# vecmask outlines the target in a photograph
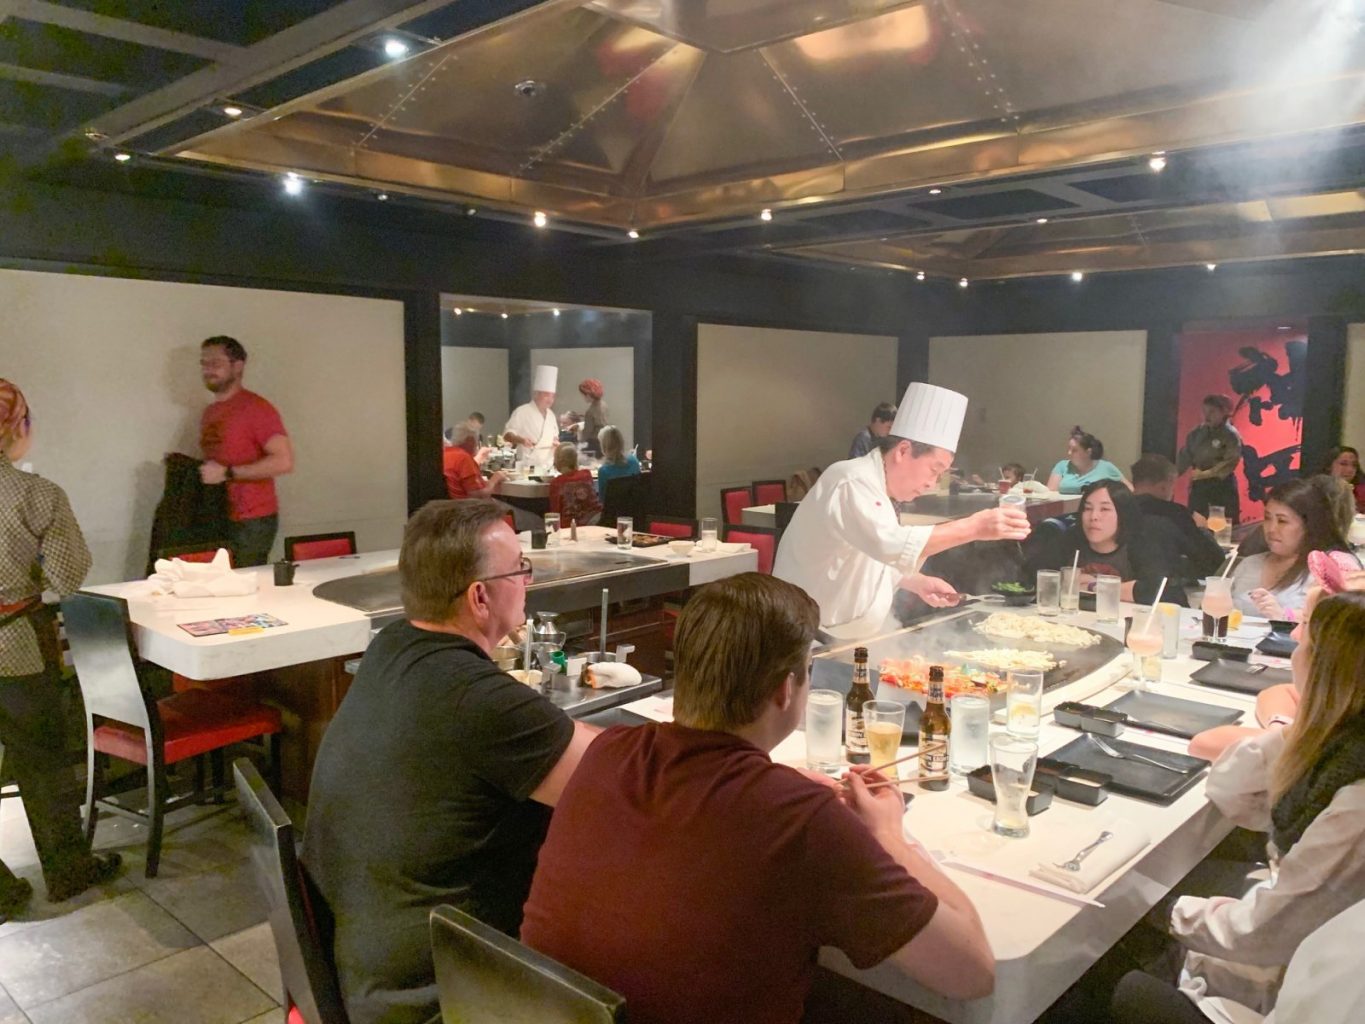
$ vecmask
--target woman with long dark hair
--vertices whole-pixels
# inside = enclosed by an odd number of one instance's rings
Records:
[[[1291,660],[1301,699],[1292,725],[1271,728],[1228,749],[1214,766],[1207,783],[1207,796],[1225,816],[1244,828],[1269,833],[1270,876],[1241,897],[1181,897],[1174,906],[1170,930],[1188,950],[1179,988],[1209,1020],[1256,1019],[1230,1016],[1228,1000],[1263,1015],[1273,1007],[1285,965],[1306,936],[1365,897],[1365,858],[1359,854],[1365,838],[1365,593],[1343,593],[1317,602],[1306,625],[1299,628],[1300,643]],[[1114,998],[1119,1021],[1163,1022],[1204,1019],[1190,1007],[1160,997],[1171,988],[1147,975],[1131,975],[1122,980]]]
[[[33,437],[32,418],[24,396],[14,384],[0,378],[0,744],[4,744],[5,766],[18,783],[50,900],[58,903],[113,875],[119,867],[119,855],[92,856],[81,826],[76,782],[64,753],[65,729],[58,681],[62,668],[53,617],[40,596],[45,589],[64,595],[79,589],[92,560],[65,493],[56,484],[14,466],[29,452]],[[0,921],[25,908],[31,896],[32,886],[0,861]]]
[[[1353,560],[1325,492],[1310,480],[1297,480],[1277,488],[1268,495],[1265,505],[1264,533],[1267,550],[1240,561],[1231,573],[1234,605],[1245,613],[1283,620],[1297,618],[1302,611],[1312,578],[1308,568],[1308,556],[1311,551],[1342,552]]]
[[[1352,489],[1356,512],[1365,514],[1365,473],[1362,473],[1359,453],[1356,448],[1348,446],[1340,446],[1332,450],[1323,472],[1328,475],[1347,481]]]

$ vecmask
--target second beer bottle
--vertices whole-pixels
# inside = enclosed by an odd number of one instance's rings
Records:
[[[850,764],[870,764],[870,752],[867,740],[863,705],[875,697],[869,683],[868,662],[868,650],[864,647],[857,647],[854,653],[854,666],[852,684],[846,701],[845,722],[845,743],[847,759]]]

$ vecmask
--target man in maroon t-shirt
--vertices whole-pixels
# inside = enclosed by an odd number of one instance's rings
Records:
[[[227,484],[228,524],[227,539],[236,567],[266,564],[278,527],[278,502],[273,478],[293,471],[293,449],[277,409],[264,398],[245,389],[242,384],[247,354],[241,343],[228,336],[214,336],[202,342],[200,365],[204,384],[215,396],[214,402],[204,410],[201,420],[201,448],[205,459],[200,468],[201,480],[209,485]]]
[[[608,729],[588,749],[557,805],[524,912],[522,941],[624,995],[632,1024],[797,1024],[811,985],[819,946],[836,947],[863,969],[886,960],[931,990],[957,1000],[983,997],[994,989],[994,959],[979,918],[965,895],[902,830],[903,800],[895,787],[868,789],[866,768],[854,767],[847,789],[771,761],[767,753],[802,722],[809,686],[809,650],[818,625],[818,607],[799,587],[754,572],[709,584],[688,602],[677,624],[674,723]]]

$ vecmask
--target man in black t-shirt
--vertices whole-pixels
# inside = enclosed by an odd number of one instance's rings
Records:
[[[1131,477],[1138,504],[1144,517],[1169,522],[1174,528],[1165,535],[1178,537],[1178,551],[1185,577],[1195,580],[1218,572],[1225,556],[1211,533],[1201,527],[1198,514],[1172,500],[1177,476],[1176,466],[1166,457],[1155,454],[1144,454],[1131,468]]]
[[[313,772],[302,859],[335,920],[333,954],[351,1024],[417,1024],[439,1010],[427,927],[430,908],[448,902],[515,936],[551,809],[597,729],[571,720],[546,699],[496,668],[488,654],[524,617],[525,590],[532,570],[494,501],[476,500],[430,502],[409,521],[398,562],[406,617],[377,634],[321,744]]]

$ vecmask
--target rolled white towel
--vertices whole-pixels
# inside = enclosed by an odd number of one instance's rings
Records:
[[[581,677],[583,685],[593,688],[622,688],[636,685],[642,682],[642,675],[635,667],[625,663],[603,661],[586,666]]]

